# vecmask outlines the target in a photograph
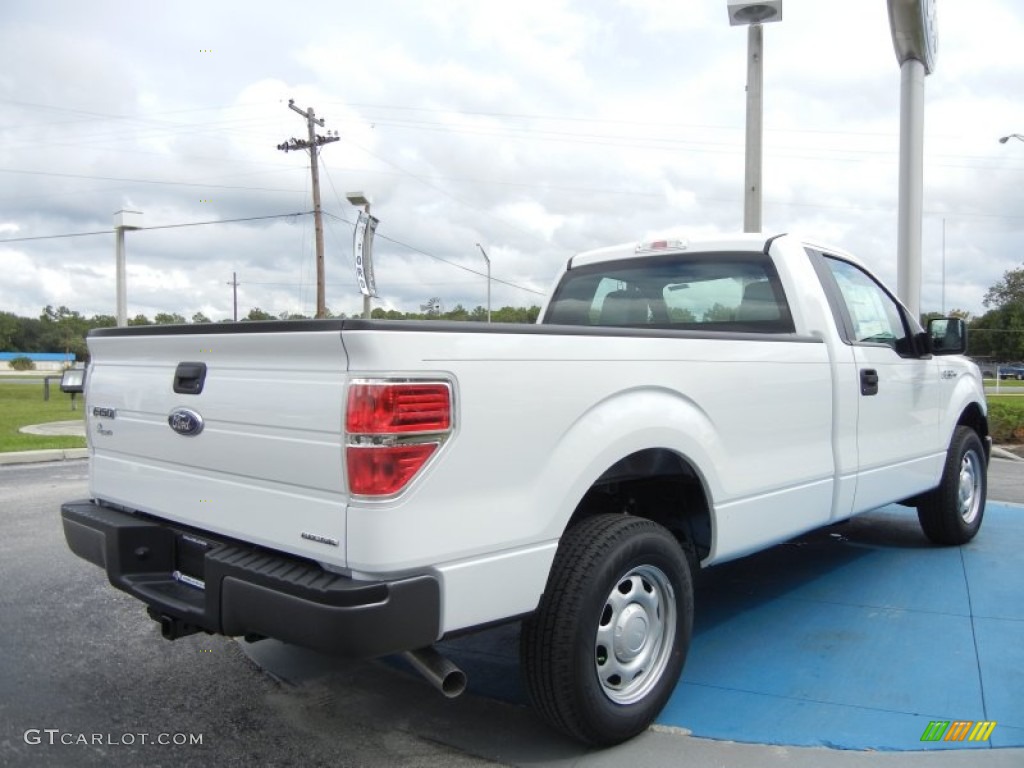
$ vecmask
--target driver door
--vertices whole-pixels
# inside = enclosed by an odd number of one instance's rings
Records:
[[[917,329],[904,308],[868,272],[850,262],[823,253],[823,261],[833,282],[833,296],[840,303],[841,333],[853,350],[858,402],[857,437],[858,469],[853,512],[870,509],[893,500],[914,495],[932,486],[944,455],[944,446],[939,445],[940,385],[938,365],[930,355],[921,355],[915,347],[914,333]]]

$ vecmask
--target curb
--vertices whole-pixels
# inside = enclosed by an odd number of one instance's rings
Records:
[[[993,445],[991,451],[992,457],[997,458],[1006,459],[1014,461],[1024,461],[1022,457],[998,446]]]
[[[88,458],[90,451],[86,448],[73,448],[71,449],[53,449],[0,453],[0,465],[7,465],[68,460]]]

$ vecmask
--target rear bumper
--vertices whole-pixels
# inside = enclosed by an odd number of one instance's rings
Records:
[[[221,539],[83,500],[63,504],[61,508],[65,538],[73,553],[105,569],[112,585],[145,602],[154,618],[203,631],[231,636],[258,635],[337,655],[363,659],[431,645],[440,635],[440,587],[435,577],[420,576],[388,581],[358,581],[326,571],[306,560]]]

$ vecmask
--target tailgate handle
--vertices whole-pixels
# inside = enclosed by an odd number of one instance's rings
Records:
[[[176,367],[173,385],[174,393],[197,395],[202,392],[207,370],[206,364],[201,362],[181,362]]]

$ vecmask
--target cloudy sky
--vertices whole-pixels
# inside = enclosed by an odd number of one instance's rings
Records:
[[[113,213],[125,207],[143,212],[146,230],[128,233],[128,315],[200,311],[216,320],[232,316],[232,274],[237,274],[240,315],[257,306],[271,313],[314,313],[316,290],[312,216],[175,227],[312,210],[308,155],[276,150],[278,143],[305,135],[306,122],[286,105],[310,106],[341,139],[321,151],[328,307],[337,314],[362,311],[352,263],[353,209],[344,194],[364,190],[380,220],[375,258],[380,307],[414,311],[434,295],[448,308],[486,303],[482,243],[493,261],[493,306],[537,304],[561,264],[576,251],[664,234],[695,234],[741,230],[746,30],[729,27],[725,0],[393,0],[286,3],[5,1],[0,9],[0,294],[0,310],[35,317],[46,304],[65,305],[86,315],[115,313]],[[785,0],[783,22],[765,26],[764,230],[803,232],[852,251],[895,287],[900,76],[891,41],[885,0]],[[1024,263],[1024,142],[997,143],[1000,136],[1024,130],[1024,69],[1019,52],[1024,13],[1020,0],[938,0],[939,48],[936,73],[927,78],[922,310],[946,307],[982,311],[982,295],[1003,273]],[[26,239],[101,231],[92,236]]]

